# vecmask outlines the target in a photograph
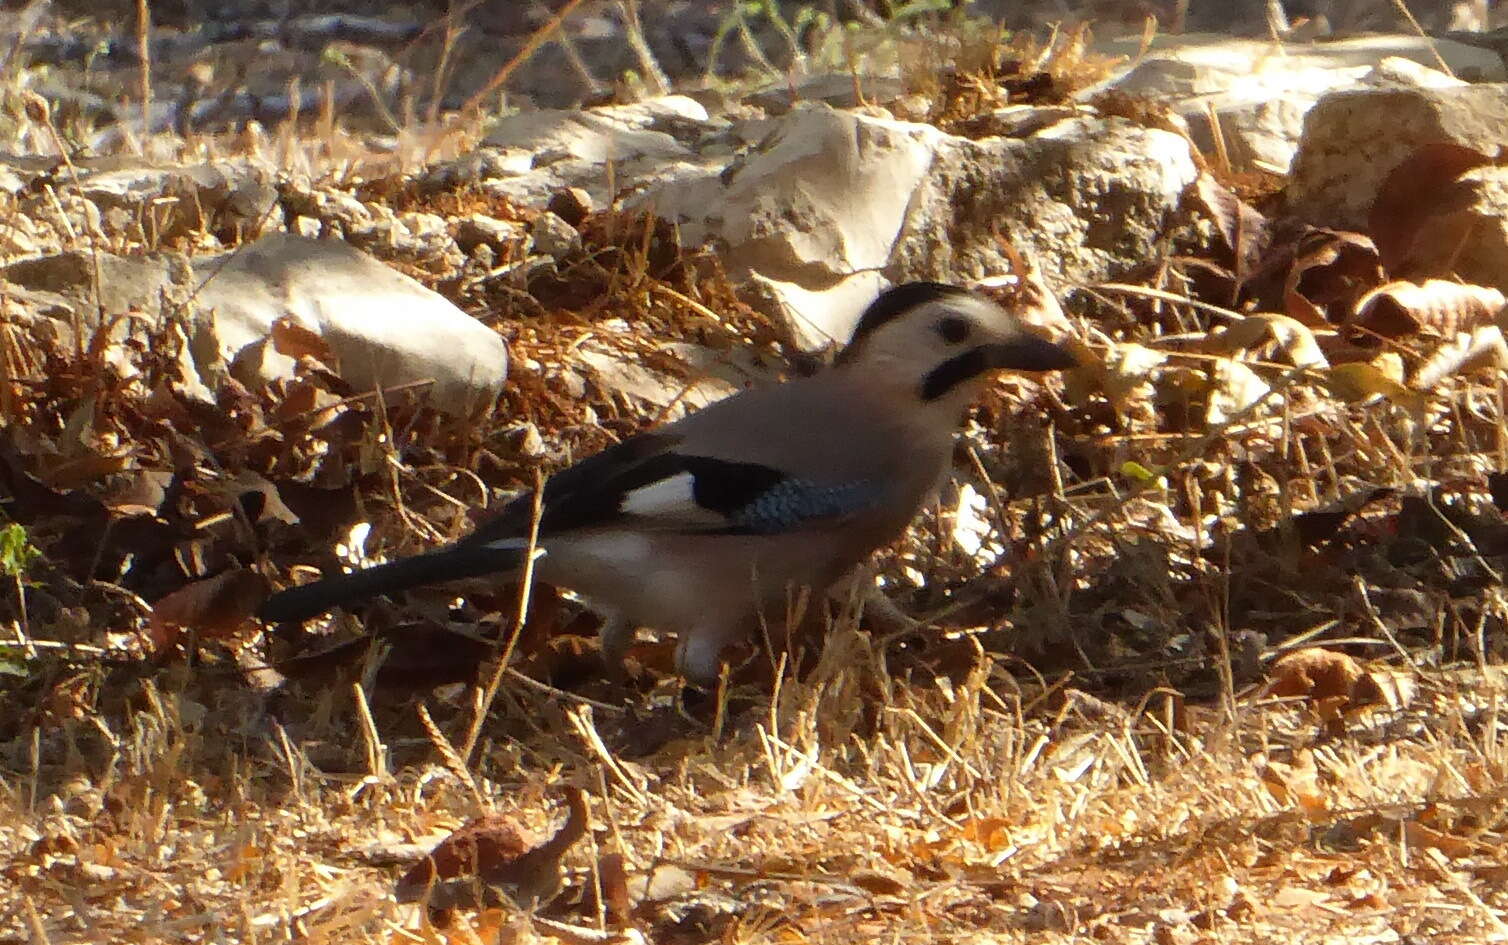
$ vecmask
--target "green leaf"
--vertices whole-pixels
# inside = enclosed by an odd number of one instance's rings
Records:
[[[40,556],[40,551],[30,543],[25,528],[18,524],[12,523],[0,528],[0,572],[10,576],[21,576]]]
[[[1144,483],[1152,483],[1158,478],[1157,474],[1141,464],[1134,461],[1125,461],[1120,468],[1121,474],[1126,477]]]

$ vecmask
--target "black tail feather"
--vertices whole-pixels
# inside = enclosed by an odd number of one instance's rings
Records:
[[[521,548],[496,548],[474,545],[449,547],[287,589],[269,597],[259,610],[258,617],[265,622],[282,622],[306,620],[339,606],[398,591],[461,579],[495,575],[501,579],[519,571],[524,563],[525,550]]]

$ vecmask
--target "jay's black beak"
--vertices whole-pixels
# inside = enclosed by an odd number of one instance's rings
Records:
[[[1070,369],[1079,365],[1075,356],[1062,346],[1027,332],[1023,332],[1015,339],[1009,342],[993,343],[983,347],[990,367],[1020,371],[1049,371]]]

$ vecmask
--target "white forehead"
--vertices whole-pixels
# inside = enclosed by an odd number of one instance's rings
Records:
[[[965,319],[988,336],[1003,337],[1013,334],[1013,319],[995,303],[975,294],[949,288],[947,292],[930,293],[914,299],[900,299],[906,304],[898,304],[895,295],[878,299],[861,319],[850,342],[838,356],[838,364],[879,359],[895,361],[926,363],[947,352],[948,346],[938,330],[943,318]]]

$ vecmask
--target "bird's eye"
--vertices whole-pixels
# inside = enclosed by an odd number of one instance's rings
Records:
[[[967,319],[954,316],[941,318],[936,325],[936,329],[939,335],[949,344],[958,344],[966,340],[970,335],[971,327]]]

